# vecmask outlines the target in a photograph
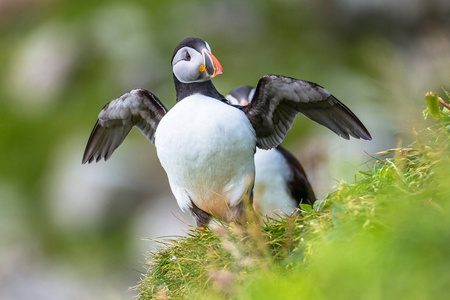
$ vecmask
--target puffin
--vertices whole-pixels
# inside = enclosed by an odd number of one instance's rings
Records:
[[[254,158],[255,168],[255,177],[253,201],[253,209],[263,215],[271,218],[275,218],[291,214],[297,212],[301,203],[313,205],[316,199],[313,189],[301,164],[291,153],[280,145],[268,150],[257,148]],[[231,105],[238,105],[247,106],[251,101],[256,89],[247,85],[243,85],[234,88],[225,96]]]
[[[207,42],[197,37],[189,37],[182,40],[175,48],[171,60],[176,96],[176,103],[169,111],[152,92],[142,88],[134,89],[107,103],[100,112],[87,143],[82,160],[82,164],[109,159],[114,151],[124,140],[134,125],[155,145],[158,158],[167,175],[170,187],[181,210],[190,212],[198,228],[205,228],[213,218],[226,222],[244,224],[247,220],[245,207],[252,204],[255,175],[254,156],[256,148],[269,149],[276,147],[284,138],[291,126],[295,116],[299,113],[328,128],[343,138],[371,139],[369,132],[357,117],[343,104],[322,87],[314,83],[279,75],[265,75],[260,78],[250,104],[246,106],[230,105],[223,95],[218,92],[210,79],[223,73],[223,69]]]

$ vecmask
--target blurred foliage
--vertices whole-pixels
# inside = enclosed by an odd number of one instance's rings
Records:
[[[211,231],[192,229],[190,235],[166,242],[164,246],[148,256],[148,272],[138,287],[141,299],[379,299],[447,299],[450,261],[448,254],[450,250],[450,189],[447,183],[450,173],[450,141],[449,137],[450,111],[445,107],[441,109],[428,99],[433,94],[427,94],[427,111],[442,115],[443,123],[433,125],[419,134],[417,140],[411,147],[392,149],[379,153],[370,171],[359,172],[362,177],[353,183],[341,182],[336,191],[323,200],[316,202],[313,209],[305,205],[301,215],[286,217],[280,220],[267,219],[261,224],[250,224],[246,227],[214,225]]]

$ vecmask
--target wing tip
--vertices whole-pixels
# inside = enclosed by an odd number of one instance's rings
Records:
[[[349,133],[351,137],[355,138],[356,139],[360,139],[368,141],[371,141],[372,139],[372,138],[369,132],[365,132],[361,133],[360,132],[358,133]],[[351,138],[348,135],[344,136],[341,134],[340,136],[348,140]]]
[[[366,136],[361,138],[365,139],[363,140],[371,141],[372,139],[371,135],[369,134]]]
[[[87,145],[86,148],[82,158],[82,165],[86,164],[86,163],[90,164],[91,162],[92,155],[91,154]]]
[[[101,155],[96,157],[94,155],[90,154],[85,154],[82,159],[82,165],[89,164],[93,163],[95,161],[96,163],[100,161],[103,157]],[[107,160],[106,158],[105,161]]]
[[[357,138],[360,139],[360,138],[364,140],[371,141],[372,139],[372,137],[368,130],[362,125],[362,130],[357,133],[358,134]]]

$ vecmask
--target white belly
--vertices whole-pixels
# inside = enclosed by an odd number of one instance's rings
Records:
[[[267,150],[257,149],[254,159],[255,163],[255,181],[253,203],[253,207],[264,215],[275,217],[278,215],[289,214],[295,210],[296,206],[296,201],[292,198],[286,182],[293,179],[288,165],[282,154],[274,149]]]
[[[175,105],[163,118],[159,124],[155,136],[155,143],[160,161],[168,176],[171,188],[181,209],[186,210],[190,208],[192,202],[201,209],[212,214],[225,221],[229,221],[230,217],[229,207],[236,205],[248,188],[248,182],[253,183],[254,173],[254,163],[253,159],[256,142],[255,133],[248,119],[242,111],[212,98],[200,95],[194,95],[184,99]]]

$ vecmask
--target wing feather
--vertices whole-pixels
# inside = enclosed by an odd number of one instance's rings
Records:
[[[144,89],[136,89],[128,92],[118,98],[107,103],[102,110],[89,138],[83,157],[82,163],[90,163],[94,161],[98,162],[103,158],[105,161],[109,159],[115,150],[124,140],[134,126],[140,129],[143,134],[154,144],[154,134],[161,118],[166,114],[167,110],[155,95]]]
[[[290,128],[297,114],[300,113],[309,118],[317,123],[326,127],[345,139],[352,137],[359,139],[371,140],[370,134],[360,120],[355,116],[351,110],[322,87],[316,84],[311,82],[278,75],[265,75],[259,81],[252,99],[249,105],[240,108],[245,112],[255,130],[257,137],[257,146],[264,149],[269,149],[274,147],[281,143]]]

